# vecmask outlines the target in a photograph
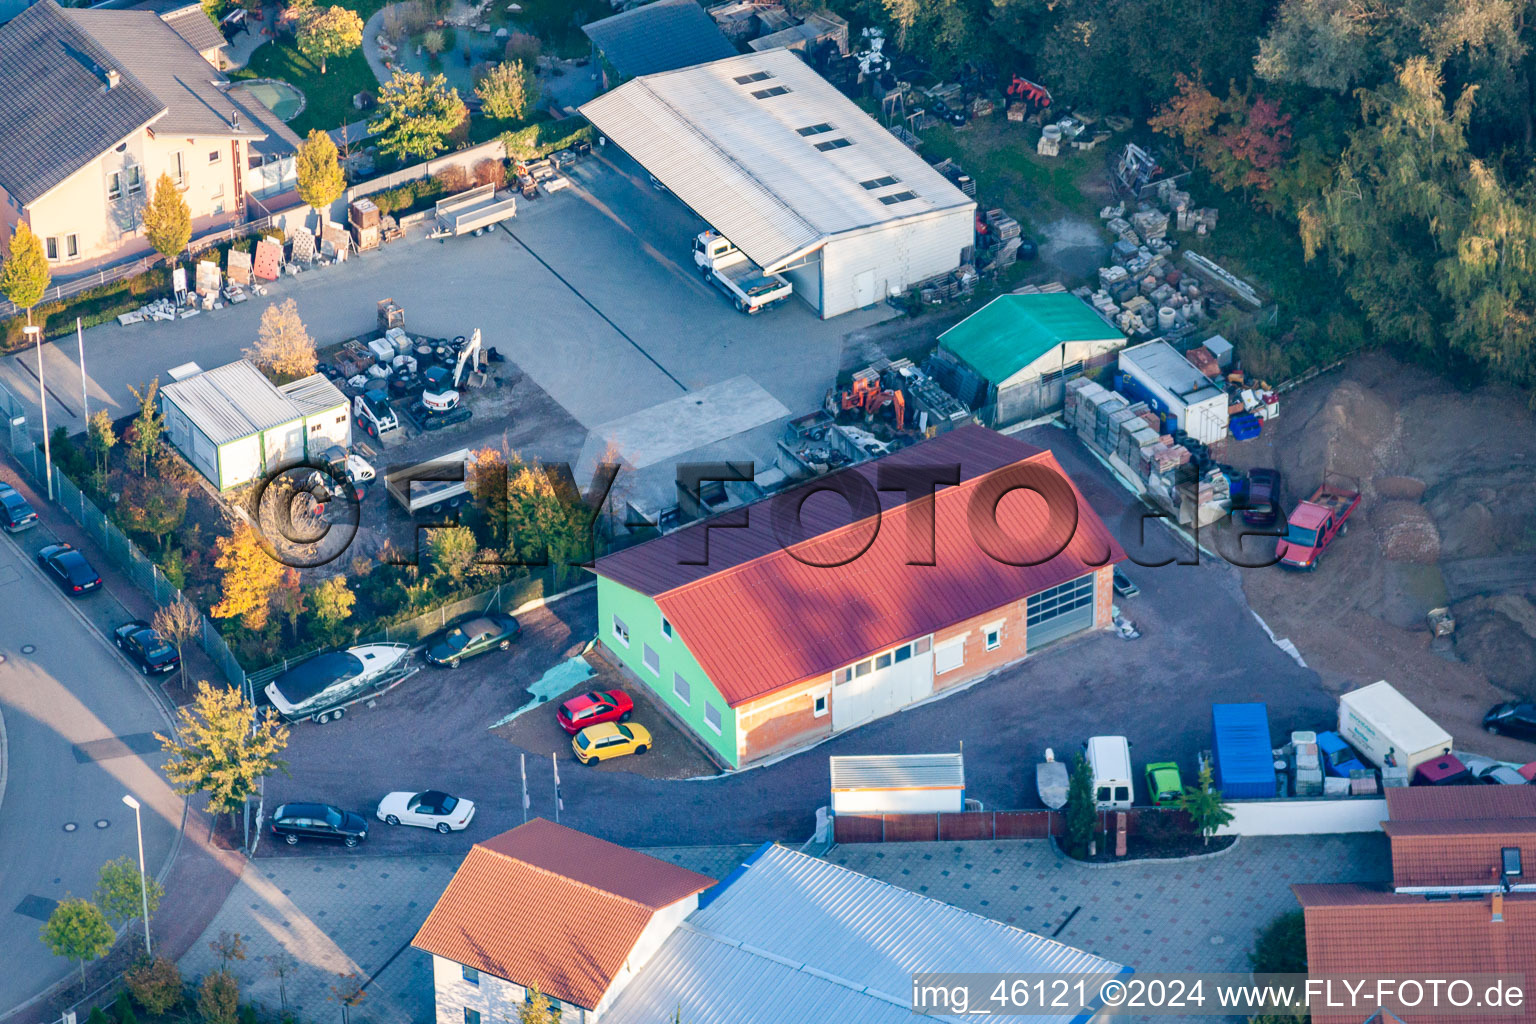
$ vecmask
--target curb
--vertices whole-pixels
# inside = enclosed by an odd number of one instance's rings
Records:
[[[1120,861],[1102,863],[1081,861],[1067,855],[1061,848],[1055,837],[1048,837],[1049,844],[1058,859],[1075,867],[1093,870],[1113,870],[1149,864],[1184,864],[1222,857],[1237,849],[1243,837],[1239,835],[1232,835],[1233,842],[1227,847],[1206,853],[1194,854],[1182,857],[1148,858],[1130,858]]]

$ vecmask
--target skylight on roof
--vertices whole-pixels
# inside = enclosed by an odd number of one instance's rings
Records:
[[[880,197],[880,201],[886,205],[893,205],[918,198],[916,194],[910,191],[903,191]]]
[[[824,122],[797,129],[798,134],[805,137],[831,132],[834,128],[829,124]]]
[[[751,94],[756,98],[762,99],[785,94],[791,91],[788,87],[782,86],[775,86],[768,88],[755,91]]]
[[[873,190],[898,183],[899,179],[893,176],[888,175],[873,179],[867,180],[860,183],[865,190]]]
[[[821,151],[829,151],[848,147],[852,145],[850,141],[844,138],[837,138],[816,144],[815,148]]]
[[[771,73],[764,71],[759,71],[753,73],[737,76],[733,79],[736,84],[748,84],[766,80],[772,77]]]

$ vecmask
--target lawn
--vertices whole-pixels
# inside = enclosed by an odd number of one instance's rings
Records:
[[[1107,142],[1090,151],[1064,149],[1058,158],[1039,157],[1033,147],[1038,130],[1010,121],[998,114],[960,129],[940,124],[922,131],[923,154],[928,160],[954,159],[977,183],[977,200],[985,207],[1001,207],[1027,227],[1045,224],[1065,213],[1096,218],[1099,203],[1086,195],[1080,183],[1087,176],[1102,172]]]
[[[273,78],[293,84],[305,93],[306,108],[287,125],[302,138],[312,129],[332,130],[365,116],[354,108],[351,98],[360,91],[376,92],[379,84],[360,48],[346,56],[328,60],[326,74],[321,75],[318,66],[297,51],[290,40],[271,40],[256,49],[247,67],[231,74],[236,78]],[[349,4],[363,13],[364,8],[378,9],[379,3]]]

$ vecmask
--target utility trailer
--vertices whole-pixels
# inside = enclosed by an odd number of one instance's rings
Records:
[[[439,514],[448,509],[458,507],[468,499],[468,484],[467,480],[470,451],[465,448],[430,461],[394,471],[385,476],[385,486],[390,495],[410,513],[427,512]],[[462,466],[465,479],[432,479],[436,477],[447,477],[456,472],[455,466]]]
[[[435,205],[436,228],[433,237],[455,237],[471,233],[477,234],[516,215],[516,197],[509,194],[499,199],[494,184],[486,184],[438,201]]]

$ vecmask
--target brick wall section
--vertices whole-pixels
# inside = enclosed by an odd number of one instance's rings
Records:
[[[839,843],[966,841],[993,839],[1031,839],[1065,835],[1064,811],[1024,810],[1020,811],[973,811],[950,813],[837,815],[834,819],[834,840]],[[1183,812],[1156,808],[1134,808],[1127,812],[1127,835],[1139,835],[1148,828],[1187,832],[1194,831],[1193,823]],[[1100,812],[1100,828],[1115,828],[1115,812]]]
[[[742,764],[814,742],[832,733],[830,674],[799,681],[794,685],[736,708]],[[934,676],[935,693],[968,682],[1024,659],[1027,650],[1027,600],[1016,600],[935,633],[934,648],[957,637],[964,637],[964,662],[959,668]],[[1094,629],[1109,627],[1113,594],[1110,566],[1096,570],[1095,611]],[[986,650],[986,627],[1001,622],[999,647],[991,651]],[[828,692],[829,713],[816,718],[813,709],[815,695]]]
[[[1095,610],[1094,629],[1107,629],[1111,624],[1112,607],[1114,598],[1112,574],[1113,566],[1106,566],[1096,570],[1095,593]]]
[[[964,636],[964,663],[958,668],[935,676],[935,693],[966,682],[1022,659],[1026,652],[1026,600],[1018,600],[936,633],[934,639],[935,648],[957,637]],[[1000,646],[991,652],[986,650],[985,627],[1001,621]]]
[[[736,708],[738,735],[742,737],[741,762],[745,763],[781,751],[808,744],[831,734],[833,721],[830,712],[830,676],[801,682],[786,690]],[[814,714],[814,701],[817,694],[828,694],[828,711],[819,717]]]

